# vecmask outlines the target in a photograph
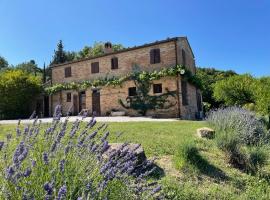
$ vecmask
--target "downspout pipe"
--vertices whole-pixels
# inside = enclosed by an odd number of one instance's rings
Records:
[[[181,118],[181,109],[180,105],[181,107],[180,102],[180,89],[179,85],[180,79],[180,75],[181,74],[177,73],[176,83],[177,91],[176,90],[177,97],[178,113],[178,118]],[[180,64],[179,63],[178,59],[177,46],[177,40],[175,40],[175,51],[176,65]]]

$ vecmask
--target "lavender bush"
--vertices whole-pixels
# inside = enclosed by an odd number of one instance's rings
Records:
[[[220,109],[210,111],[207,117],[207,121],[214,127],[217,133],[229,133],[234,135],[241,143],[249,145],[259,144],[261,142],[267,142],[268,139],[266,129],[261,121],[256,117],[255,113],[239,107],[229,107],[227,108],[218,108]]]
[[[110,134],[105,124],[97,125],[94,117],[85,124],[80,120],[75,121],[70,128],[67,116],[64,121],[60,121],[61,113],[61,107],[57,106],[52,124],[42,125],[38,118],[30,117],[34,120],[32,125],[27,125],[22,130],[19,122],[14,134],[8,134],[5,141],[0,141],[0,155],[1,159],[0,168],[0,199],[55,199],[59,200],[66,199],[162,199],[160,192],[161,188],[156,182],[150,182],[145,178],[155,170],[153,166],[153,160],[146,160],[142,163],[138,165],[136,154],[135,150],[140,147],[138,146],[134,150],[130,150],[127,143],[123,144],[119,149],[109,150],[108,138]]]

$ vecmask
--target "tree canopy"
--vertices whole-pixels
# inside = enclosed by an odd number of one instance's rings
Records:
[[[214,68],[202,68],[198,67],[197,69],[196,76],[200,81],[202,86],[202,91],[203,101],[209,104],[210,106],[210,108],[218,108],[221,104],[221,102],[214,98],[213,95],[214,84],[218,81],[222,80],[228,77],[230,77],[237,74],[234,71],[230,70],[226,71],[218,70]]]
[[[37,75],[38,73],[40,74],[42,73],[42,69],[39,68],[34,60],[30,60],[29,62],[24,62],[15,66],[16,69],[19,69],[27,73]]]
[[[41,81],[40,77],[32,75],[22,70],[16,69],[11,69],[0,73],[0,92],[1,96],[0,101],[0,118],[10,119],[15,118],[22,118],[30,116],[30,115],[34,108],[31,107],[32,103],[35,98],[42,90]]]
[[[4,57],[0,56],[0,70],[7,68],[8,68],[9,65],[7,61]]]

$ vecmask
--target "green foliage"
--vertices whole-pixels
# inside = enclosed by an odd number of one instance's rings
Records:
[[[24,62],[15,66],[15,68],[23,71],[27,73],[37,75],[37,73],[41,74],[42,72],[43,71],[39,68],[38,67],[34,60],[30,60],[29,62]]]
[[[119,98],[119,102],[124,108],[128,109],[132,109],[136,110],[140,114],[144,116],[145,116],[148,110],[165,109],[167,109],[174,105],[168,101],[168,97],[170,96],[175,97],[175,91],[165,91],[167,92],[159,95],[150,95],[149,93],[151,88],[152,82],[152,77],[150,73],[146,72],[138,73],[140,72],[136,73],[132,74],[130,78],[134,81],[136,88],[136,95],[132,97],[127,97],[126,99],[126,103],[125,103],[120,99]]]
[[[168,68],[164,68],[159,71],[148,72],[144,71],[143,71],[139,73],[137,72],[131,73],[121,77],[116,77],[108,78],[108,77],[92,80],[94,81],[88,80],[87,80],[80,82],[71,82],[67,83],[55,84],[53,86],[49,86],[45,88],[45,92],[48,94],[53,94],[58,92],[62,90],[82,90],[86,89],[90,87],[113,86],[118,86],[122,84],[124,82],[128,80],[132,80],[133,76],[138,76],[142,82],[143,81],[149,79],[150,81],[157,80],[163,77],[168,76],[176,76],[179,72],[185,68],[183,67],[178,65],[173,67]],[[194,84],[195,83],[199,82],[195,75],[191,75],[191,74],[188,70],[184,70],[187,72],[183,75],[184,78]]]
[[[86,46],[81,50],[77,53],[77,59],[89,58],[90,57],[100,56],[104,54],[104,42],[95,42],[93,46],[94,47],[88,46]],[[124,48],[124,46],[120,44],[112,44],[112,50],[115,51],[123,50]]]
[[[245,75],[240,75],[232,76],[223,80],[217,82],[214,87],[214,97],[219,101],[221,101],[225,103],[225,105],[238,105],[242,106],[246,104],[253,103],[255,102],[254,92],[254,81],[253,77],[247,74],[243,74]]]
[[[177,169],[181,169],[185,167],[192,166],[196,166],[196,163],[201,159],[197,159],[201,156],[199,156],[199,152],[193,139],[185,139],[178,148],[174,158],[175,164]]]
[[[8,68],[8,63],[6,59],[4,57],[0,56],[0,70]]]
[[[52,61],[51,60],[51,65],[63,63],[67,61],[67,57],[66,53],[67,54],[64,50],[64,46],[63,45],[62,40],[60,40],[57,45],[57,49],[54,51],[54,55]]]
[[[198,66],[196,73],[197,78],[200,80],[201,84],[201,85],[203,100],[208,105],[210,105],[210,108],[216,108],[220,106],[221,102],[217,101],[213,96],[213,89],[214,85],[216,82],[235,75],[237,74],[235,72],[230,70],[226,71],[219,70],[212,68],[199,68]]]
[[[21,70],[9,70],[0,74],[0,113],[1,117],[6,119],[15,118],[21,118],[29,116],[32,112],[31,103],[34,99],[41,91],[41,82],[40,78],[29,74]]]

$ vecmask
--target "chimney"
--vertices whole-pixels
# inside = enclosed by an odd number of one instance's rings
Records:
[[[106,42],[104,45],[104,52],[105,54],[110,53],[114,52],[113,51],[111,42]]]

